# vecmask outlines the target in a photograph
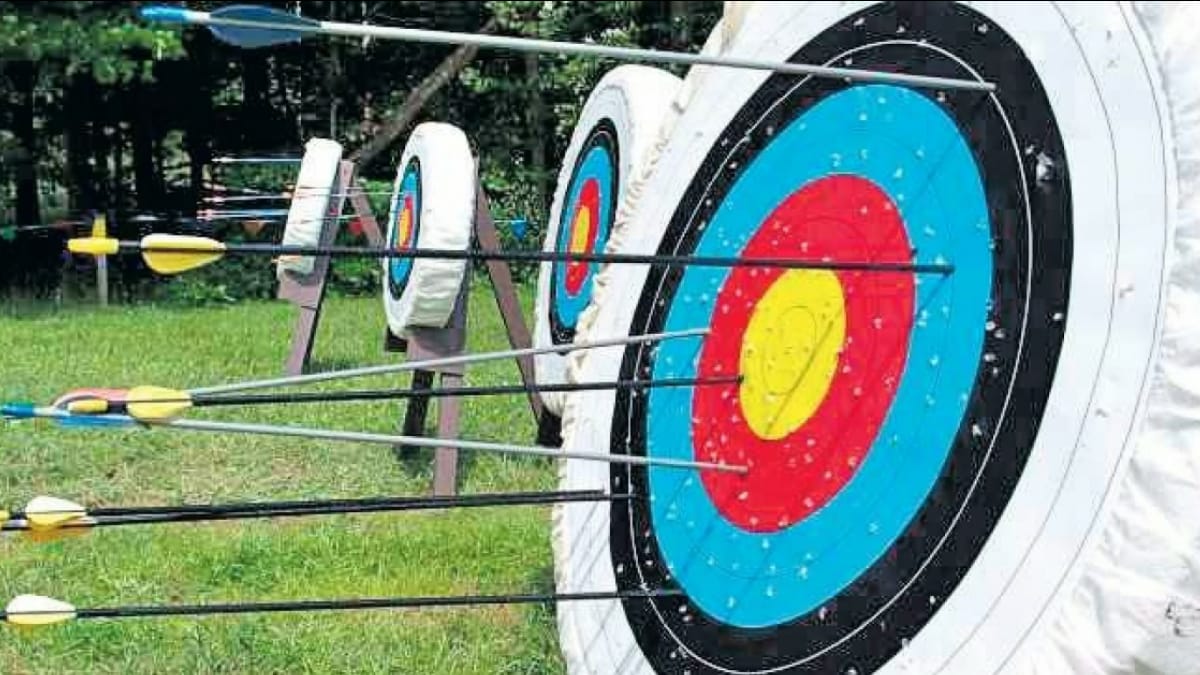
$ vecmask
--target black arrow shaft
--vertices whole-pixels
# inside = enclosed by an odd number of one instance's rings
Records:
[[[740,375],[708,378],[664,378],[657,380],[621,380],[605,382],[517,385],[469,386],[433,388],[362,390],[260,394],[198,396],[192,401],[197,407],[213,406],[383,400],[431,397],[472,397],[517,394],[532,392],[574,392],[583,391],[705,386],[735,384],[741,381]],[[126,405],[140,401],[125,401]]]
[[[606,592],[441,596],[428,596],[268,602],[216,604],[129,606],[86,608],[76,610],[76,618],[91,619],[265,613],[283,613],[383,609],[405,609],[527,604],[543,604],[563,602],[640,599],[650,599],[681,596],[680,591],[620,591]]]
[[[393,511],[438,510],[450,509],[553,504],[559,503],[612,501],[619,499],[628,499],[627,495],[611,495],[599,490],[550,492],[522,492],[436,497],[384,497],[378,498],[286,501],[139,507],[102,507],[87,510],[87,515],[98,520],[92,526],[135,524],[151,522],[180,522],[244,518]],[[27,529],[23,522],[28,515],[17,511],[2,529],[9,530]],[[88,527],[88,524],[72,525],[68,523],[65,527]]]
[[[701,267],[745,267],[910,273],[951,274],[955,270],[952,264],[921,264],[902,262],[840,261],[777,257],[766,258],[755,257],[684,256],[649,254],[573,253],[553,251],[504,251],[429,249],[375,249],[347,246],[289,246],[251,242],[225,244],[225,252],[237,254],[422,259],[420,258],[485,261],[536,262],[580,262],[610,264],[641,264]],[[157,245],[144,250],[163,253],[202,253],[193,249]],[[126,251],[143,251],[142,243],[134,241],[121,241],[120,248]]]

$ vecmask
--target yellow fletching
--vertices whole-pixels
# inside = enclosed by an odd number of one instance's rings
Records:
[[[86,536],[91,531],[91,527],[84,527],[80,525],[86,523],[90,524],[95,522],[94,519],[84,517],[71,522],[70,526],[46,530],[30,529],[26,532],[28,539],[39,544],[49,543]]]
[[[10,520],[11,516],[10,511],[0,509],[0,527],[6,523]]]
[[[67,405],[68,412],[75,414],[103,414],[109,412],[109,402],[103,399],[97,398],[86,398],[69,402]]]
[[[114,255],[119,252],[119,240],[103,237],[85,237],[83,238],[73,238],[68,241],[68,249],[71,253],[83,255],[99,256],[104,255]]]
[[[101,238],[107,237],[107,226],[106,215],[102,214],[98,214],[93,220],[92,233],[92,237]]]
[[[227,250],[223,243],[206,237],[164,234],[152,234],[141,239],[142,253],[143,257],[149,267],[160,274],[177,274],[201,267],[221,259]]]
[[[192,406],[191,397],[183,391],[151,386],[140,386],[129,389],[126,407],[128,414],[136,419],[146,421],[163,421],[172,419],[182,414]]]
[[[49,625],[66,622],[76,618],[77,613],[76,608],[68,603],[48,597],[32,595],[20,595],[9,602],[5,609],[6,620],[10,624],[18,626],[36,626]]]
[[[31,500],[25,508],[25,517],[31,531],[48,531],[58,529],[64,525],[87,517],[86,509],[82,506],[68,500],[53,497],[39,496]]]

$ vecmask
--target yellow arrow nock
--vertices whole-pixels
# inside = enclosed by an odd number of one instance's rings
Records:
[[[119,240],[111,238],[90,236],[92,237],[75,238],[68,240],[68,249],[71,253],[83,255],[99,256],[106,255],[114,255],[119,252]]]
[[[109,412],[110,408],[110,402],[101,398],[85,398],[71,401],[67,405],[67,411],[73,414],[104,414]]]

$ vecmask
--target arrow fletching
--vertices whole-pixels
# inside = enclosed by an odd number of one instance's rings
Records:
[[[25,518],[32,531],[45,531],[58,529],[67,524],[87,518],[87,512],[84,507],[74,502],[64,499],[46,496],[39,496],[32,499],[26,506],[24,510]]]
[[[192,270],[219,260],[225,255],[226,247],[222,242],[206,237],[164,234],[152,234],[141,239],[142,257],[151,269],[161,274],[173,275]]]
[[[206,25],[216,38],[234,46],[251,49],[300,42],[304,32],[320,28],[320,22],[269,7],[246,5],[233,5],[218,9],[210,13],[185,10],[178,7],[156,6],[141,9],[141,17],[146,20],[167,23],[184,24],[193,23]],[[257,25],[240,26],[233,22],[242,21],[257,24],[270,23],[272,27]],[[218,25],[212,23],[211,19],[219,19],[223,22]]]
[[[183,391],[151,386],[140,386],[130,389],[126,406],[126,411],[130,416],[142,421],[165,421],[176,418],[191,408],[193,404],[190,396]]]
[[[4,620],[11,625],[22,626],[38,626],[62,623],[75,619],[77,615],[77,610],[73,605],[56,599],[34,595],[20,595],[9,602],[4,611]]]

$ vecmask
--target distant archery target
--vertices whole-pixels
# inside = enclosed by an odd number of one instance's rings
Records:
[[[466,137],[456,126],[440,123],[423,123],[416,128],[406,145],[396,176],[388,222],[387,242],[390,249],[467,250],[473,238],[476,191],[475,161]],[[383,259],[383,298],[389,329],[394,335],[405,335],[409,329],[420,327],[440,328],[446,325],[458,300],[467,269],[467,261],[438,258],[392,257]]]
[[[1171,130],[1156,107],[1158,69],[1136,16],[1125,6],[984,3],[855,5],[761,3],[751,9],[728,54],[993,81],[996,95],[716,70],[706,72],[663,154],[632,223],[630,249],[676,255],[755,256],[954,265],[950,275],[858,271],[611,267],[598,280],[606,289],[587,337],[708,327],[709,335],[589,357],[574,375],[581,381],[742,375],[735,385],[580,393],[563,415],[566,450],[609,446],[615,453],[749,465],[748,476],[564,463],[563,488],[607,488],[634,498],[607,506],[571,505],[557,509],[555,540],[558,588],[674,589],[684,597],[559,607],[560,638],[571,672],[800,673],[992,673],[1054,663],[1061,672],[1096,672],[1162,652],[1131,637],[1111,652],[1093,654],[1109,634],[1170,633],[1154,613],[1183,589],[1183,552],[1159,555],[1159,572],[1130,565],[1145,577],[1154,603],[1118,583],[1105,552],[1094,565],[1094,587],[1064,585],[1096,546],[1104,502],[1122,481],[1162,319],[1162,282],[1173,213]],[[1106,537],[1128,540],[1125,556],[1139,549],[1122,517]],[[1110,596],[1126,603],[1106,616],[1087,608]],[[1047,610],[1054,599],[1075,599],[1064,616]],[[1172,547],[1147,524],[1137,537]]]
[[[617,217],[622,202],[636,196],[629,188],[651,158],[651,146],[666,116],[680,81],[666,72],[642,66],[620,66],[606,75],[588,98],[565,155],[543,247],[547,251],[578,254],[603,253],[615,232],[624,225]],[[572,343],[581,316],[592,300],[594,277],[602,267],[597,262],[544,262],[540,270],[534,333],[535,346],[563,345]],[[552,353],[537,356],[535,372],[539,384],[560,384],[565,382],[565,356]],[[566,396],[559,392],[542,392],[542,399],[552,412],[560,414]]]
[[[307,141],[284,227],[284,232],[281,243],[288,246],[315,247],[321,244],[322,234],[329,221],[329,206],[336,190],[339,167],[342,156],[342,146],[333,140],[314,138]],[[288,272],[303,275],[311,274],[314,264],[314,258],[310,256],[285,256],[279,260],[277,270],[279,277]]]

